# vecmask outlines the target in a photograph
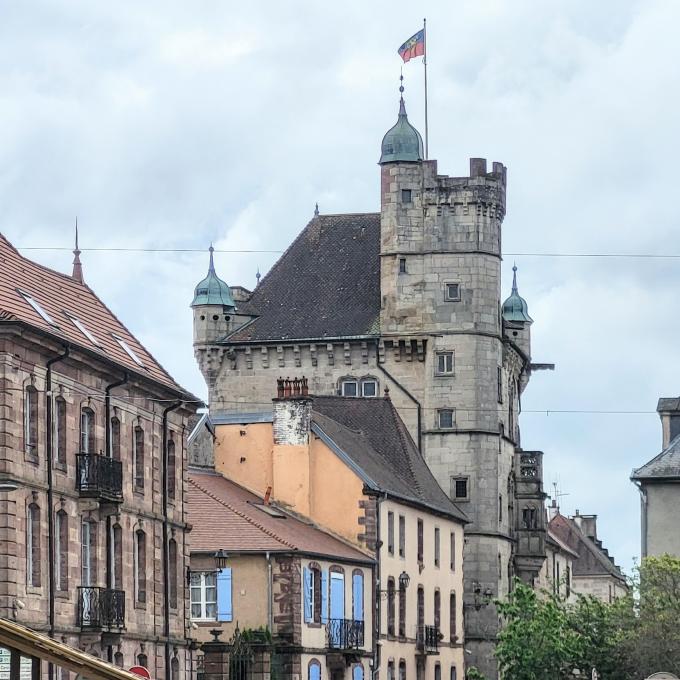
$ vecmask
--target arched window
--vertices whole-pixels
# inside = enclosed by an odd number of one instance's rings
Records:
[[[26,452],[37,457],[38,433],[38,391],[34,386],[29,385],[25,388],[24,403],[24,447]]]
[[[114,663],[117,667],[122,668],[124,667],[124,656],[122,652],[119,651],[114,654]]]
[[[179,659],[175,655],[171,660],[171,675],[170,673],[171,680],[178,680],[179,676]]]
[[[523,528],[528,529],[537,529],[537,511],[535,506],[529,506],[522,509],[522,522]]]
[[[41,538],[40,515],[40,509],[37,504],[31,503],[27,508],[26,531],[26,557],[27,563],[26,567],[27,585],[37,587],[41,586],[41,563],[40,546]]]
[[[439,663],[436,663],[434,669],[434,680],[441,680],[441,667]]]
[[[451,642],[455,642],[457,639],[457,622],[456,599],[456,594],[452,592],[450,595],[450,638]]]
[[[146,537],[144,531],[140,529],[135,532],[134,537],[134,598],[137,603],[146,603]]]
[[[395,584],[394,579],[390,577],[387,584],[387,631],[388,635],[395,635]]]
[[[441,596],[440,592],[437,588],[434,593],[434,624],[435,628],[439,631],[441,624]]]
[[[137,655],[137,665],[142,666],[148,669],[148,658],[146,654],[145,653],[141,653]]]
[[[57,590],[64,591],[68,591],[68,557],[69,553],[68,546],[68,514],[62,509],[56,513],[55,531],[54,540],[54,557],[55,581]]]
[[[84,519],[81,524],[81,586],[92,586],[96,584],[97,580],[97,524],[89,519]]]
[[[120,439],[121,433],[121,423],[118,417],[115,416],[111,418],[110,425],[110,447],[109,456],[115,460],[120,461],[121,457]]]
[[[143,490],[145,481],[144,438],[144,431],[140,425],[134,427],[133,446],[134,474],[134,485],[137,490]]]
[[[406,637],[406,589],[405,584],[400,579],[399,586],[399,626],[398,633],[401,638]]]
[[[321,680],[321,666],[318,660],[312,659],[308,665],[308,680]]]
[[[424,625],[424,590],[422,586],[419,586],[417,592],[417,617],[418,635],[422,634],[422,630]]]
[[[406,663],[404,659],[399,660],[399,680],[406,680]]]
[[[177,571],[177,543],[174,539],[170,539],[168,547],[169,572],[168,576],[169,580],[169,600],[171,608],[177,608]]]
[[[56,464],[61,467],[65,467],[67,462],[66,441],[66,400],[62,397],[57,397],[54,402],[53,441],[54,454]]]
[[[352,617],[354,621],[364,621],[364,576],[362,571],[358,570],[354,570],[352,577]]]
[[[112,589],[122,590],[122,572],[123,568],[122,561],[122,529],[119,524],[115,524],[110,527],[109,538],[110,543],[109,550],[109,561],[108,565],[110,576],[110,581]]]
[[[175,444],[172,431],[169,434],[169,440],[167,443],[167,458],[168,491],[168,496],[171,500],[175,498],[176,476],[176,467]]]
[[[390,659],[388,662],[387,669],[387,680],[396,680],[395,675],[395,667],[394,660]]]
[[[352,674],[352,680],[364,680],[364,672],[363,665],[359,664],[353,665]]]
[[[95,418],[94,411],[88,407],[81,408],[80,429],[80,447],[81,453],[96,453],[95,438]]]
[[[450,680],[457,680],[457,670],[456,666],[452,665],[450,671]]]

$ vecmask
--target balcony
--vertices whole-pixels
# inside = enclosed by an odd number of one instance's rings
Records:
[[[81,453],[76,455],[77,465],[76,485],[81,497],[95,498],[113,502],[122,502],[122,463],[106,456],[99,454]]]
[[[79,624],[82,630],[105,629],[123,629],[125,622],[125,591],[96,587],[86,587],[80,586],[78,590]]]
[[[327,625],[328,649],[351,650],[362,648],[364,644],[364,621],[353,620],[349,619],[329,619]]]
[[[416,644],[416,648],[420,654],[438,654],[439,650],[440,632],[437,626],[421,625],[417,627]]]

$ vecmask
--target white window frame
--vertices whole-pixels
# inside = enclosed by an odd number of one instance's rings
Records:
[[[92,581],[92,523],[87,520],[81,520],[81,586],[90,586],[94,585]]]
[[[359,396],[360,392],[360,384],[358,379],[348,378],[341,380],[341,396],[350,397],[355,397]],[[350,384],[353,384],[355,387],[355,394],[346,394],[345,387]]]
[[[66,311],[63,312],[68,318],[81,333],[93,344],[98,347],[101,347],[101,344],[87,328],[82,321],[70,313]]]
[[[366,378],[361,380],[361,397],[373,398],[378,396],[378,381],[374,378]],[[374,393],[369,395],[365,394],[365,385],[370,384],[374,385]]]
[[[435,375],[440,376],[449,376],[454,374],[455,366],[455,354],[453,350],[443,350],[435,352]],[[440,362],[443,358],[444,366],[442,371],[440,367]],[[446,365],[450,363],[450,367]]]
[[[126,353],[135,363],[141,367],[144,367],[144,364],[128,344],[125,339],[117,335],[112,333],[112,336],[120,346]]]
[[[34,298],[28,293],[22,290],[18,289],[16,290],[24,299],[44,321],[53,326],[58,327],[58,326],[50,316]]]
[[[444,299],[447,301],[461,301],[461,286],[459,282],[451,281],[445,281],[444,284]],[[456,286],[456,296],[450,295],[449,286]]]
[[[213,571],[191,572],[190,595],[190,610],[191,620],[196,621],[217,621],[217,571]],[[200,616],[196,617],[193,612],[195,604],[200,607]],[[208,605],[214,605],[214,615],[209,617],[208,612]],[[214,600],[208,600],[208,590],[213,588],[214,594]],[[199,594],[198,600],[193,597],[196,591]],[[212,577],[213,584],[208,583],[208,577]],[[194,577],[198,577],[198,584],[194,584]]]
[[[454,429],[456,424],[455,413],[455,409],[451,408],[437,409],[437,428],[441,430],[450,430]],[[447,413],[451,413],[451,425],[442,425],[442,416]]]

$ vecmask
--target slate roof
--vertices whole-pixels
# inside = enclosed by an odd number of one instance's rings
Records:
[[[226,342],[235,344],[286,339],[317,339],[337,337],[377,335],[379,328],[380,302],[380,216],[377,212],[359,214],[321,215],[313,218],[259,284],[248,301],[236,305],[238,313],[258,315],[256,319],[243,326],[226,338]]]
[[[255,552],[304,553],[366,563],[371,563],[373,558],[311,524],[282,510],[273,503],[271,507],[284,517],[274,517],[256,506],[263,503],[263,499],[213,471],[189,469],[188,500],[188,520],[193,526],[191,533],[191,552],[211,552],[221,548],[234,553]]]
[[[349,457],[354,465],[362,471],[369,484],[374,485],[376,489],[403,500],[425,506],[462,522],[468,522],[467,517],[449,498],[436,481],[389,398],[358,398],[334,396],[314,396],[312,422]]]
[[[558,514],[549,521],[548,528],[550,533],[577,553],[578,557],[573,562],[573,576],[610,576],[625,582],[625,578],[619,568],[608,555],[602,547],[601,542],[593,540],[586,535],[571,518],[564,517],[562,514]]]
[[[680,479],[680,434],[670,442],[669,446],[646,464],[639,468],[635,469],[631,475],[631,480],[647,481]]]
[[[0,233],[0,324],[21,322],[77,346],[137,375],[154,381],[193,400],[197,399],[174,381],[172,377],[86,284],[78,282],[70,276],[57,272],[23,257],[4,236]],[[50,317],[55,324],[48,323],[26,300],[17,289],[27,292]],[[126,352],[114,338],[114,334],[124,340],[144,366],[139,366]],[[77,318],[100,344],[94,344],[77,327],[67,313]]]

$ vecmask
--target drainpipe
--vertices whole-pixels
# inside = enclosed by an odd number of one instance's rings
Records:
[[[375,602],[373,610],[373,661],[372,676],[373,680],[378,676],[381,660],[380,635],[381,613],[381,583],[380,552],[382,545],[380,528],[381,524],[380,520],[381,516],[381,503],[386,498],[386,494],[376,495],[376,534],[375,557],[376,561],[375,570],[375,580],[374,594]]]
[[[110,458],[112,457],[111,444],[111,390],[128,382],[129,377],[127,371],[125,371],[121,380],[109,384],[105,389],[105,416],[106,420],[105,429],[105,449],[106,455]]]
[[[646,490],[639,481],[634,480],[633,482],[640,492],[641,502],[641,559],[647,557],[647,507],[648,499]]]
[[[46,362],[46,454],[47,476],[48,518],[48,542],[50,559],[48,559],[48,578],[49,600],[48,607],[49,633],[50,637],[54,637],[55,619],[55,557],[53,553],[54,546],[53,485],[53,439],[52,435],[53,423],[52,366],[68,357],[70,352],[69,344],[63,344],[63,353],[51,359]],[[48,663],[48,676],[50,680],[54,677],[54,664]]]
[[[393,376],[377,360],[376,363],[377,367],[417,406],[417,443],[419,451],[422,453],[422,434],[421,411],[421,404],[410,391],[406,388]],[[376,341],[376,357],[378,350],[378,341]]]
[[[168,414],[182,405],[181,400],[171,404],[163,410],[162,417],[162,503],[163,525],[163,557],[164,567],[163,571],[164,585],[164,625],[165,647],[165,680],[170,680],[170,667],[171,663],[170,650],[170,605],[169,582],[169,549],[168,526],[168,459],[167,454],[168,432]]]
[[[271,555],[267,551],[266,555],[268,574],[267,592],[268,612],[268,629],[273,636],[273,604],[272,600],[273,594],[273,582]]]

